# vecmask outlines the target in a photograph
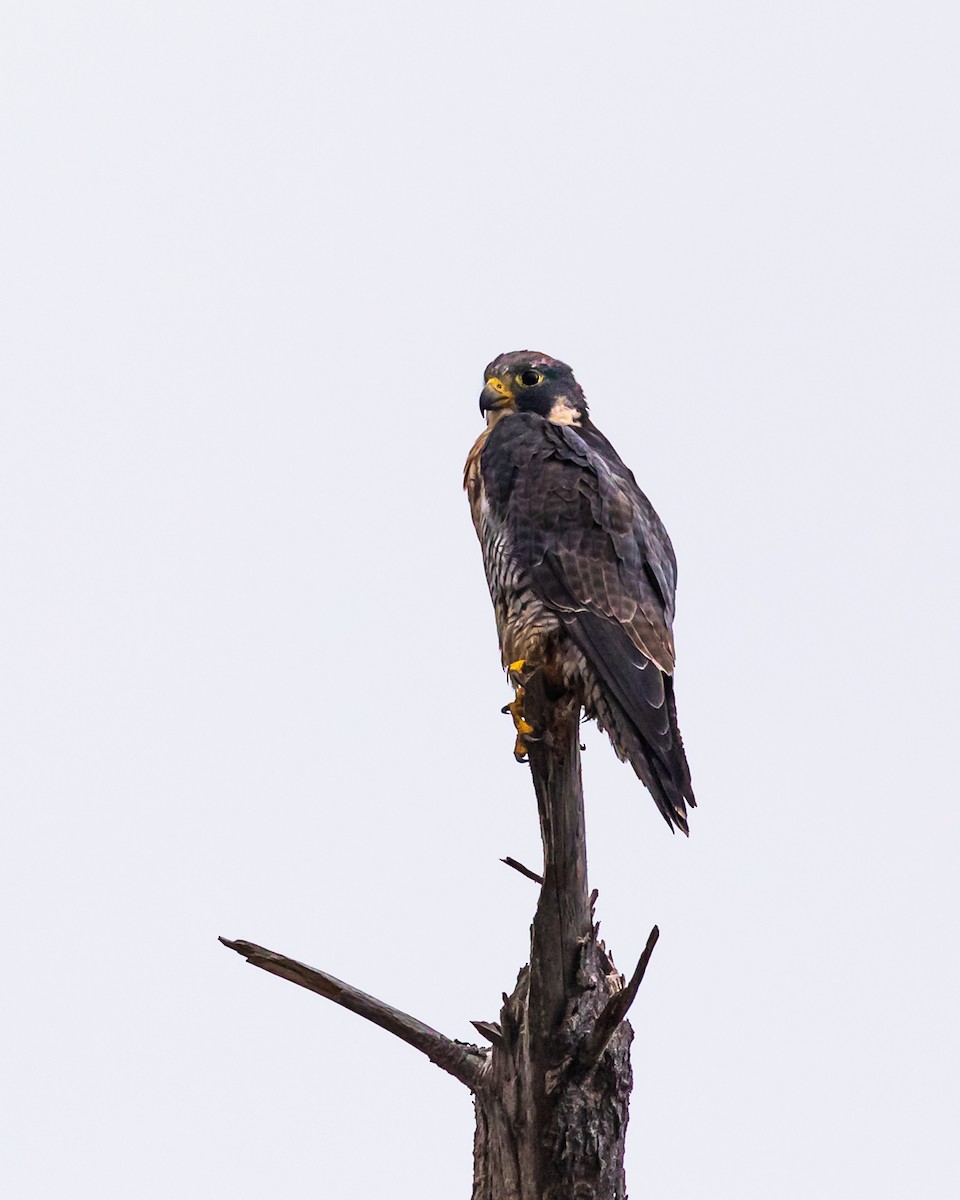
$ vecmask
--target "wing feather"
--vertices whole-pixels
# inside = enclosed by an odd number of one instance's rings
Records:
[[[617,622],[635,644],[663,670],[672,673],[674,662],[672,623],[676,568],[670,540],[652,507],[614,452],[612,465],[602,450],[591,447],[572,426],[558,426],[534,417],[540,425],[541,447],[527,470],[517,475],[508,517],[514,529],[518,549],[544,602],[563,609],[571,605]],[[548,553],[555,559],[553,571],[540,571]]]

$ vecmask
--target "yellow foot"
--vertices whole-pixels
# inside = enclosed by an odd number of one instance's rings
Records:
[[[511,716],[513,720],[517,734],[514,751],[515,758],[520,762],[525,762],[527,758],[526,738],[534,732],[533,727],[524,719],[523,710],[524,689],[521,685],[516,691],[516,699],[500,711]]]

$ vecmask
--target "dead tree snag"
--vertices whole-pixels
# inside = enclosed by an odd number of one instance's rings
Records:
[[[579,738],[579,709],[566,696],[550,697],[540,676],[534,675],[526,688],[525,711],[538,736],[529,743],[529,761],[538,803],[544,858],[542,876],[511,859],[503,860],[540,884],[540,895],[532,926],[530,963],[521,969],[514,991],[504,998],[498,1021],[474,1021],[473,1026],[489,1045],[481,1047],[452,1040],[414,1018],[325,973],[248,942],[220,940],[252,964],[333,1000],[414,1046],[474,1093],[476,1113],[473,1200],[625,1200],[623,1159],[632,1077],[628,1050],[633,1036],[626,1014],[637,993],[658,936],[654,927],[629,984],[621,977],[599,937],[592,910],[596,895],[588,893]]]

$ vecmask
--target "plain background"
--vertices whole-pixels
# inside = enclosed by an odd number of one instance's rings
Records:
[[[31,1197],[468,1196],[473,1115],[467,1092],[407,1047],[321,999],[245,966],[215,936],[245,937],[328,969],[462,1039],[495,1013],[525,959],[535,888],[497,862],[506,853],[535,864],[540,850],[528,773],[513,763],[492,615],[460,481],[486,362],[504,349],[539,348],[573,364],[600,426],[632,466],[669,527],[680,559],[678,698],[699,801],[690,840],[671,836],[642,788],[592,729],[584,762],[591,873],[607,943],[629,972],[654,921],[663,935],[634,1011],[636,1084],[627,1154],[630,1194],[664,1200],[958,1196],[957,568],[960,16],[954,3],[781,2],[581,4],[32,3],[3,6],[2,672],[5,1195]]]

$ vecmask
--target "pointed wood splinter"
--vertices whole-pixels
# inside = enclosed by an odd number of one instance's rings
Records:
[[[494,1046],[502,1047],[504,1043],[503,1033],[500,1024],[496,1022],[482,1021],[470,1021],[471,1025],[486,1039],[491,1042]]]
[[[581,1071],[587,1071],[598,1062],[611,1038],[625,1017],[638,991],[654,948],[659,937],[659,929],[654,925],[632,977],[623,989],[612,996],[598,1016],[591,1031],[582,1043],[577,1059],[577,1065]]]
[[[525,866],[517,860],[509,856],[499,860],[531,880],[541,885],[543,884],[543,877]]]

